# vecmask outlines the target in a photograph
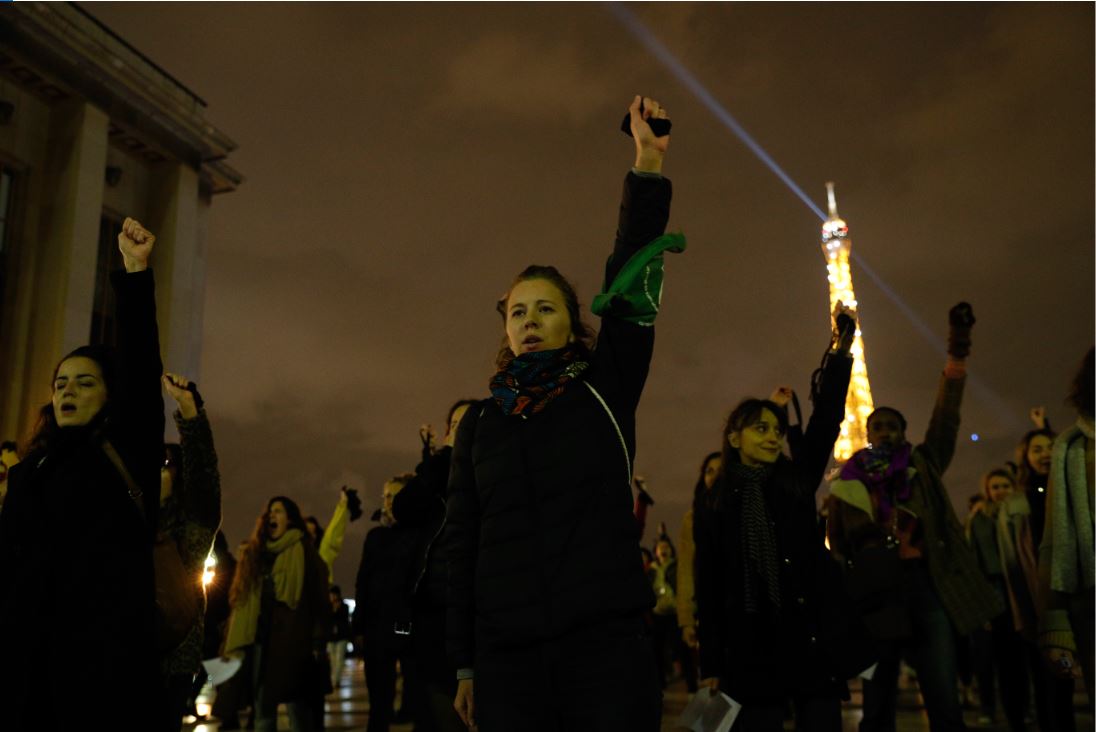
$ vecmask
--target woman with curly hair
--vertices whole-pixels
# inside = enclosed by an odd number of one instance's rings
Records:
[[[297,503],[283,496],[276,496],[268,502],[240,556],[230,598],[232,608],[224,650],[225,655],[247,652],[251,664],[257,732],[275,732],[277,719],[276,712],[279,702],[287,705],[293,732],[310,732],[314,729],[312,705],[319,672],[318,667],[325,651],[331,608],[327,596],[327,568],[314,547]]]

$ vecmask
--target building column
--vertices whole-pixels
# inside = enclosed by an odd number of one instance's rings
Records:
[[[165,164],[155,172],[156,182],[150,191],[148,228],[158,237],[152,260],[157,282],[157,311],[160,328],[161,351],[165,369],[182,374],[197,382],[199,375],[203,326],[204,286],[205,273],[204,220],[201,209],[198,172],[185,163]],[[169,435],[174,433],[173,423],[169,417],[168,424]],[[166,405],[169,415],[174,406],[169,398]]]
[[[51,110],[47,158],[37,174],[41,177],[32,188],[35,200],[27,200],[25,210],[36,217],[35,225],[25,227],[34,240],[20,242],[21,276],[17,284],[16,315],[28,323],[27,337],[14,345],[9,383],[2,386],[4,412],[1,419],[6,433],[21,434],[32,425],[38,407],[48,399],[52,369],[61,356],[88,341],[94,298],[97,253],[108,136],[108,116],[101,110],[83,101],[60,105]]]

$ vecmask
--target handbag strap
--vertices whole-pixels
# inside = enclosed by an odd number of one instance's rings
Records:
[[[127,493],[134,502],[143,520],[147,522],[147,518],[143,501],[143,492],[134,479],[116,449],[109,440],[104,439],[102,443],[103,451],[114,466],[127,485]]]

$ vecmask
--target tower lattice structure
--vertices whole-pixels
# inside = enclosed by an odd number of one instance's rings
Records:
[[[861,330],[858,322],[851,351],[854,361],[846,402],[845,415],[834,450],[834,456],[839,461],[845,461],[855,452],[867,445],[866,421],[873,408],[873,404],[868,377]],[[833,182],[827,182],[829,217],[822,225],[821,246],[827,264],[831,317],[838,300],[847,305],[858,309],[853,287],[849,261],[852,243],[847,223],[838,216]]]

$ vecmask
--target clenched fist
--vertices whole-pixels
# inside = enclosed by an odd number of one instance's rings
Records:
[[[154,245],[156,237],[134,219],[128,217],[123,221],[122,230],[118,236],[119,249],[123,257],[126,271],[131,273],[146,270],[148,265],[148,260]]]

